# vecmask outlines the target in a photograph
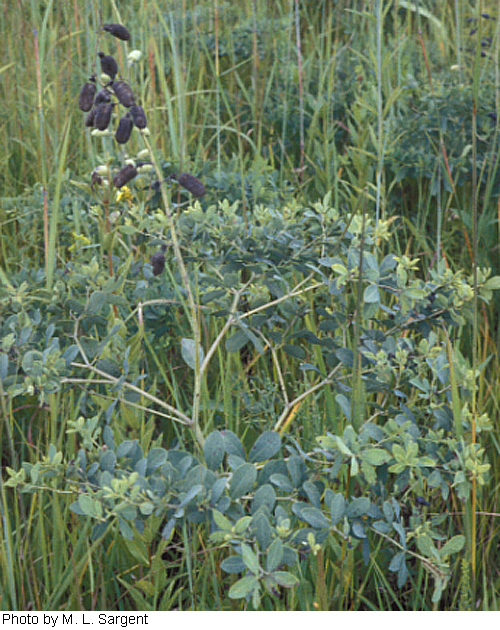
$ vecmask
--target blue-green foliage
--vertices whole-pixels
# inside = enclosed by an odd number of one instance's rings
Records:
[[[150,518],[163,522],[158,534],[167,539],[187,525],[199,528],[207,543],[228,550],[221,568],[239,576],[228,593],[233,598],[248,598],[257,608],[263,596],[298,584],[301,562],[336,539],[356,551],[369,564],[374,545],[387,550],[387,567],[402,588],[418,558],[435,578],[435,600],[439,599],[449,576],[451,556],[465,544],[461,534],[449,536],[441,515],[427,515],[427,504],[448,502],[452,491],[461,501],[468,498],[473,480],[479,485],[486,483],[489,467],[482,448],[468,440],[470,425],[467,403],[474,383],[466,361],[454,350],[454,380],[450,379],[450,336],[471,317],[472,291],[468,277],[438,264],[424,281],[417,276],[417,261],[387,253],[381,248],[389,235],[387,223],[376,224],[359,215],[341,216],[326,199],[310,208],[287,206],[278,211],[255,207],[249,227],[235,204],[189,209],[176,223],[184,246],[190,255],[186,263],[207,323],[229,322],[224,342],[216,350],[228,358],[246,348],[254,364],[254,392],[246,390],[239,434],[221,408],[215,415],[212,402],[202,409],[203,441],[193,441],[189,396],[193,389],[193,376],[210,356],[212,339],[205,339],[197,352],[183,313],[183,284],[167,249],[165,277],[153,277],[146,263],[140,278],[130,258],[122,262],[116,277],[109,278],[94,260],[69,267],[59,278],[52,299],[27,284],[28,271],[2,286],[2,349],[0,371],[4,393],[11,400],[44,401],[75,383],[86,383],[75,417],[66,421],[66,431],[76,435],[79,447],[69,456],[64,448],[50,447],[46,456],[11,469],[8,484],[29,492],[42,488],[74,491],[73,513],[94,521],[93,537],[98,538],[116,526],[126,541],[142,535]],[[179,426],[175,440],[126,439],[120,414],[144,396]],[[184,396],[182,409],[164,402],[170,391],[155,372],[141,341],[154,339],[156,355],[172,377],[181,369],[178,388]],[[286,398],[281,381],[273,382],[266,363],[266,344],[271,344],[276,367],[284,364],[292,375]],[[143,308],[144,330],[139,331],[128,314],[136,300],[153,305]],[[487,301],[499,282],[479,271],[480,296]],[[153,301],[167,292],[174,296],[161,307],[170,327],[158,332],[158,307]],[[220,381],[206,372],[206,400],[216,401]],[[309,412],[322,420],[315,430],[301,404],[315,398]],[[458,410],[453,404],[453,388],[458,388],[462,403]],[[476,431],[489,428],[487,417],[477,419]],[[292,430],[299,421],[305,434]]]

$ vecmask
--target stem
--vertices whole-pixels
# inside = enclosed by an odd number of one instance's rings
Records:
[[[162,199],[164,208],[169,224],[171,239],[181,278],[182,284],[186,292],[189,308],[188,318],[189,318],[196,351],[194,373],[195,380],[194,384],[193,403],[191,424],[195,438],[201,448],[204,442],[204,435],[199,424],[200,416],[200,407],[202,383],[201,377],[202,373],[198,354],[199,353],[201,337],[200,326],[197,313],[198,309],[192,290],[187,269],[185,265],[177,235],[174,219],[162,173],[146,134],[142,134],[143,139],[149,153],[151,161],[159,181]]]

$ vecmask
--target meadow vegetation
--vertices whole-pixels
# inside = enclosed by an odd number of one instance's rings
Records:
[[[4,54],[0,71],[0,289],[1,609],[6,610],[498,610],[500,598],[498,481],[500,472],[499,241],[500,24],[496,2],[460,0],[256,0],[35,2],[14,2],[0,12]],[[78,103],[85,82],[113,103],[99,113]],[[105,54],[116,59],[119,77],[107,89]]]

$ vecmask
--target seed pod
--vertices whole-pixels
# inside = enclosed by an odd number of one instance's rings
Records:
[[[120,40],[126,41],[130,40],[131,36],[127,28],[120,24],[112,23],[108,24],[104,24],[102,28],[104,30]]]
[[[90,111],[86,117],[85,122],[85,126],[89,127],[93,127],[94,125],[95,109],[97,108],[93,107]]]
[[[128,84],[124,81],[117,81],[112,84],[112,88],[119,101],[124,107],[129,108],[134,105],[135,101],[134,95],[132,90]]]
[[[121,144],[125,144],[129,140],[134,124],[132,118],[128,112],[127,114],[120,119],[115,135],[116,141]]]
[[[192,175],[188,173],[182,173],[176,177],[178,183],[191,193],[194,197],[200,198],[204,196],[206,192],[205,187],[201,181]]]
[[[95,97],[95,104],[96,106],[102,103],[109,103],[111,100],[111,94],[105,87],[100,89],[97,93]]]
[[[94,190],[95,186],[100,186],[102,183],[102,179],[100,175],[94,171],[92,172],[91,181],[91,189]]]
[[[137,105],[130,106],[130,112],[133,118],[134,124],[140,129],[147,128],[147,121],[144,110],[141,106]]]
[[[132,179],[138,175],[137,170],[133,164],[126,164],[113,178],[113,184],[116,188],[120,188],[130,181]]]
[[[163,272],[165,265],[165,257],[163,251],[156,251],[151,258],[151,264],[154,276],[158,276]]]
[[[80,92],[78,102],[80,110],[87,112],[91,110],[93,104],[96,91],[95,78],[91,77],[88,82],[84,84]]]
[[[98,55],[100,58],[101,69],[103,73],[108,75],[113,81],[116,76],[118,72],[118,67],[117,63],[114,58],[110,55],[106,55],[99,51]]]
[[[103,102],[96,106],[94,116],[93,123],[95,128],[102,131],[107,129],[111,119],[112,111],[114,103],[107,103]]]

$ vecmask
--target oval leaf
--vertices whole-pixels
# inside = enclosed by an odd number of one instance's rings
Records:
[[[317,529],[326,528],[330,527],[330,522],[319,509],[312,507],[305,507],[300,512],[300,518],[304,520],[313,527]]]
[[[229,486],[229,494],[233,500],[240,497],[252,489],[257,477],[256,467],[249,463],[244,463],[235,470],[231,478]]]
[[[250,462],[256,463],[264,461],[274,456],[279,450],[281,446],[281,436],[277,432],[268,430],[262,433],[251,448],[248,458]]]
[[[196,366],[196,358],[197,359],[200,366],[204,358],[204,352],[200,345],[198,345],[198,352],[196,352],[196,344],[193,339],[185,338],[181,338],[181,353],[184,360],[189,367],[194,370]]]
[[[279,585],[286,588],[290,588],[297,585],[299,583],[299,579],[291,573],[284,571],[277,571],[272,573],[272,576]]]
[[[204,456],[207,467],[211,470],[215,470],[219,467],[223,460],[225,452],[224,443],[224,439],[219,431],[213,431],[206,438],[204,446]]]
[[[258,578],[252,575],[253,576],[247,576],[237,581],[229,590],[228,594],[231,599],[236,599],[245,598],[249,595],[256,589],[259,587],[259,582]]]

